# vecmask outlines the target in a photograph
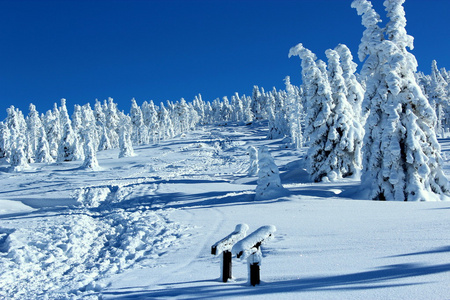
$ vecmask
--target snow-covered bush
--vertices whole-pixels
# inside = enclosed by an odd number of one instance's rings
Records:
[[[288,193],[283,187],[280,179],[278,167],[276,165],[266,146],[259,147],[258,156],[258,178],[256,190],[255,200],[263,200],[272,199],[284,196]]]

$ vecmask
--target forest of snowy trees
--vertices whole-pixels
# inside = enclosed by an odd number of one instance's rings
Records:
[[[13,106],[7,109],[7,117],[0,125],[0,158],[10,163],[12,172],[27,169],[30,163],[60,163],[66,161],[79,161],[82,167],[95,170],[98,166],[95,152],[115,148],[120,149],[119,157],[134,156],[133,146],[157,143],[180,135],[199,126],[213,124],[268,122],[268,139],[283,139],[287,147],[298,148],[307,147],[305,166],[313,181],[335,181],[346,177],[361,178],[361,184],[369,199],[411,201],[435,199],[450,192],[449,184],[441,169],[441,157],[437,137],[444,137],[450,132],[450,72],[439,68],[436,61],[431,62],[431,75],[418,72],[416,59],[406,48],[413,49],[413,38],[405,32],[406,20],[403,6],[404,0],[386,0],[384,4],[389,20],[383,29],[379,25],[381,19],[369,0],[353,0],[352,6],[362,18],[362,23],[365,28],[357,56],[363,64],[359,73],[349,48],[342,44],[325,51],[327,62],[321,60],[301,43],[290,49],[289,56],[298,56],[301,60],[302,84],[298,86],[292,84],[289,77],[285,77],[285,89],[267,91],[255,85],[251,96],[232,95],[231,100],[227,98],[204,101],[199,94],[191,103],[183,100],[155,105],[152,101],[139,104],[132,98],[129,113],[121,112],[111,98],[102,102],[96,101],[93,109],[90,105],[75,105],[70,117],[65,99],[44,114],[40,114],[34,105],[30,104],[27,116]]]

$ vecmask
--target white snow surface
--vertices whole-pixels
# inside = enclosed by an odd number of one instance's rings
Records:
[[[276,227],[272,225],[267,225],[259,228],[255,231],[235,244],[232,249],[232,253],[238,256],[242,259],[246,258],[250,255],[255,253],[260,248],[261,244],[265,243],[269,240],[273,238],[273,235],[276,230]]]
[[[246,126],[204,127],[171,140],[135,148],[136,156],[118,159],[118,149],[98,152],[97,157],[101,170],[93,171],[80,168],[82,161],[45,164],[30,164],[30,168],[20,172],[9,172],[9,164],[0,159],[0,299],[311,299],[447,299],[450,294],[450,202],[385,202],[362,199],[357,178],[334,182],[310,183],[301,159],[306,149],[299,151],[285,148],[280,140],[266,140],[267,124]],[[233,258],[233,280],[226,283],[220,282],[220,258],[211,254],[211,245],[230,233],[240,222],[248,224],[251,232],[264,225],[275,225],[277,230],[272,240],[261,246],[264,263],[261,268],[261,285],[248,286],[247,262]],[[287,196],[269,200],[254,201],[257,177],[248,177],[247,171],[249,166],[248,147],[267,145],[279,168],[282,184],[291,193]],[[444,155],[450,150],[450,140],[440,140]],[[445,161],[444,172],[449,175],[450,161]]]

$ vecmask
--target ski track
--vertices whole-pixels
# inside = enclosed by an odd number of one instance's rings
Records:
[[[180,272],[196,260],[203,256],[211,236],[224,222],[223,212],[211,207],[209,235],[205,236],[203,230],[189,225],[196,216],[191,212],[184,225],[171,221],[172,209],[163,209],[168,200],[157,193],[160,188],[181,179],[214,181],[225,170],[234,169],[243,173],[246,157],[237,159],[236,153],[245,154],[245,142],[235,142],[218,131],[213,131],[209,134],[201,131],[201,138],[188,143],[184,140],[166,142],[154,151],[155,155],[149,158],[148,164],[131,164],[113,168],[109,171],[89,173],[77,170],[72,162],[67,165],[55,164],[54,169],[47,165],[27,173],[9,175],[19,182],[15,187],[1,189],[2,197],[21,200],[27,197],[52,197],[64,195],[68,199],[75,198],[76,205],[51,211],[44,204],[40,210],[30,213],[25,217],[0,217],[0,297],[12,299],[62,299],[84,297],[97,298],[98,293],[108,285],[108,278],[131,268],[153,268],[157,266],[159,257],[169,252],[176,252],[182,239],[196,238],[202,241],[202,245],[197,245],[191,259],[174,268],[172,272]],[[35,190],[44,187],[45,192],[34,196]]]

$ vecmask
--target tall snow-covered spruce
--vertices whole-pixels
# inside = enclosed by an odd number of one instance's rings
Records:
[[[440,146],[437,141],[435,130],[436,124],[436,115],[416,81],[415,75],[417,64],[415,57],[407,51],[406,47],[413,49],[413,38],[405,33],[406,20],[403,6],[404,0],[388,0],[383,3],[390,20],[383,30],[378,25],[380,19],[369,0],[353,0],[352,5],[362,17],[362,24],[366,27],[359,49],[359,59],[365,62],[361,72],[366,78],[366,89],[363,106],[369,113],[365,128],[362,186],[370,199],[379,200],[415,201],[439,200],[450,194],[449,184],[441,168]]]
[[[329,121],[331,117],[333,105],[333,101],[329,84],[326,73],[321,70],[323,62],[319,61],[316,62],[316,55],[306,48],[301,43],[290,49],[289,56],[299,56],[301,60],[303,85],[302,86],[305,98],[305,109],[306,113],[305,120],[305,130],[304,135],[309,138],[308,146],[309,146],[306,159],[308,171],[313,181],[321,181],[328,173],[326,162],[329,152],[326,147],[329,130]]]
[[[361,167],[361,150],[363,135],[363,129],[360,123],[360,119],[354,111],[354,107],[358,107],[357,103],[350,104],[347,98],[348,94],[347,86],[343,74],[343,70],[340,64],[340,57],[337,51],[329,49],[325,52],[328,59],[328,74],[333,100],[332,114],[330,122],[330,129],[325,149],[330,151],[326,159],[326,164],[329,169],[328,174],[329,179],[334,180],[359,174]]]
[[[327,50],[326,54],[328,58],[328,71],[325,63],[321,61],[316,61],[316,56],[309,50],[299,44],[290,50],[289,56],[299,56],[302,61],[302,76],[306,107],[306,121],[305,135],[309,137],[309,147],[306,159],[311,179],[315,181],[330,180],[332,181],[358,174],[361,167],[360,153],[363,131],[360,121],[360,117],[354,111],[358,104],[355,99],[351,105],[347,99],[349,94],[343,70],[340,63],[340,56],[336,50]],[[348,69],[347,73],[352,72]]]

